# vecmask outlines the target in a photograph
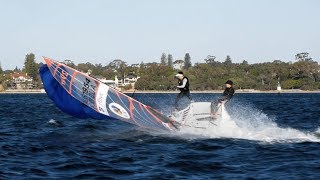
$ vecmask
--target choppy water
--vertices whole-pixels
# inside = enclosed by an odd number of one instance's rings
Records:
[[[44,94],[24,95],[14,94],[0,94],[0,179],[60,178],[99,179],[176,179],[245,178],[260,179],[264,178],[283,179],[320,179],[320,138],[315,134],[320,133],[320,94],[237,94],[227,108],[228,115],[236,127],[220,129],[220,134],[213,132],[191,132],[167,135],[146,132],[134,126],[115,120],[109,120],[77,119],[63,113]],[[174,101],[174,94],[134,94],[135,98],[160,109],[168,114]],[[218,96],[213,94],[193,94],[193,100],[198,101],[208,101]]]

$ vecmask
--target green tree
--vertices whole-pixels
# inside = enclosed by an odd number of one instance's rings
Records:
[[[296,60],[299,61],[308,61],[306,62],[311,61],[313,60],[311,59],[313,58],[309,57],[309,53],[307,52],[302,52],[304,53],[299,53],[295,55]]]
[[[150,64],[145,70],[145,72],[138,80],[135,84],[135,88],[139,90],[168,90],[172,88],[176,83],[173,78],[176,73],[171,67],[167,66],[163,66],[156,64]]]
[[[228,54],[225,60],[224,64],[227,65],[227,66],[232,64],[232,61],[230,56]]]
[[[12,71],[17,72],[21,72],[21,70],[16,66],[14,70]]]
[[[302,85],[302,81],[300,80],[295,80],[289,79],[282,82],[282,87],[285,89],[296,89],[301,87]]]
[[[65,59],[63,63],[69,66],[70,67],[75,68],[76,66],[72,60],[66,59],[66,61]]]
[[[186,53],[184,59],[184,69],[188,69],[187,70],[192,66],[191,62],[191,58],[189,54],[190,53]]]
[[[168,65],[169,67],[173,67],[173,56],[170,54],[168,54]]]
[[[244,60],[243,59],[242,65],[248,65],[248,61]]]
[[[215,62],[216,57],[211,55],[208,55],[207,58],[204,59],[204,61],[208,64],[209,64],[213,65]]]
[[[167,58],[165,53],[162,53],[161,58],[161,65],[167,65]]]
[[[214,61],[214,57],[210,56],[204,61],[207,63],[197,63],[183,72],[189,77],[191,84],[190,88],[193,90],[200,90],[223,89],[225,81],[228,79],[234,80],[235,84],[235,88],[246,89],[269,90],[276,90],[279,77],[281,80],[281,85],[283,89],[292,89],[315,90],[320,89],[320,72],[319,74],[320,65],[305,54],[297,56],[299,57],[297,62],[293,63],[276,60],[272,62],[268,62],[251,64],[244,60],[242,63],[233,63],[229,55],[224,62]],[[170,66],[161,66],[154,64],[150,66],[145,66],[144,71],[145,72],[138,81],[136,85],[137,89],[145,90],[174,89],[176,84],[176,80],[172,78],[176,72],[174,70],[166,69]]]
[[[2,70],[1,61],[0,63],[0,74],[3,74],[3,68]]]
[[[86,73],[87,71],[88,73],[88,69],[89,70],[93,71],[94,68],[94,65],[88,62],[86,63],[80,63],[77,65],[77,69],[81,71]],[[91,72],[93,73],[95,72]],[[95,73],[94,75],[96,75]]]
[[[27,75],[31,77],[34,81],[37,81],[38,79],[38,66],[36,62],[35,61],[35,55],[32,53],[28,54],[27,54],[25,58],[24,67],[24,72],[28,74]]]

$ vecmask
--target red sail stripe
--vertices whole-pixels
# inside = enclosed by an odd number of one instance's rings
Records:
[[[162,121],[156,116],[151,112],[149,111],[148,107],[145,107],[144,105],[144,107],[153,118],[157,120],[155,121],[158,121],[162,126],[163,124],[162,125],[163,121]],[[165,126],[164,125],[164,127],[165,127]],[[166,128],[167,128],[167,127],[166,126]]]
[[[70,82],[69,89],[68,93],[71,94],[72,94],[72,86],[76,76],[78,73],[75,71],[74,71],[71,78]]]
[[[51,67],[53,63],[51,59],[46,57],[43,57],[46,63],[49,68]]]
[[[128,100],[130,104],[130,109],[129,107],[130,113],[130,115],[132,119],[136,124],[140,126],[137,121],[136,122],[133,112],[134,108],[135,110],[132,99],[130,98],[128,98]]]
[[[56,74],[58,70],[61,65],[60,63],[56,63],[56,68],[54,69],[53,76],[55,77]]]

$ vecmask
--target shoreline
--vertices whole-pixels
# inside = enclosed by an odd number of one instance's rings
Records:
[[[280,91],[274,90],[269,91],[251,90],[236,90],[236,93],[245,94],[245,93],[250,94],[267,93],[265,94],[271,93],[269,94],[280,93],[320,93],[320,90],[314,91],[294,90],[284,90]],[[23,90],[8,90],[0,92],[0,94],[44,94],[46,93],[44,89],[25,90],[21,89]],[[122,91],[120,92],[128,94],[133,93],[138,93],[136,94],[146,93],[157,93],[162,94],[160,93],[176,94],[180,92],[178,91],[163,91],[153,90],[149,90],[141,91],[138,90],[134,91]],[[223,90],[206,90],[204,91],[190,91],[190,93],[199,94],[203,93],[207,93],[218,94],[223,92]]]
[[[248,91],[242,90],[235,90],[235,93],[245,94],[246,93],[250,94],[267,93],[273,94],[278,93],[282,94],[280,93],[320,93],[320,90],[314,91],[295,90],[284,90],[280,91],[280,92],[276,90],[266,91],[252,90]],[[179,93],[179,91],[154,91],[150,90],[148,91],[122,91],[122,93],[174,93]],[[216,94],[223,93],[223,90],[209,90],[211,91],[205,90],[207,91],[190,91],[191,95],[193,93],[201,94],[202,93],[209,93]]]
[[[29,90],[25,89],[27,90],[21,89],[17,90],[8,90],[0,92],[0,94],[44,94],[46,93],[44,89],[36,89],[32,90],[28,89]]]

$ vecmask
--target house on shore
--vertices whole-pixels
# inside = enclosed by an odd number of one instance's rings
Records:
[[[110,79],[107,79],[101,76],[97,77],[94,78],[96,78],[103,83],[107,85],[116,89],[122,88],[130,84],[133,89],[135,84],[139,78],[137,75],[133,74],[129,74],[125,76],[125,78],[122,78],[117,76],[116,75],[114,80]]]
[[[12,80],[11,81],[10,85],[12,89],[33,89],[35,87],[33,81],[33,79],[26,73],[19,72],[15,72],[15,73],[10,74]]]
[[[117,86],[120,87],[124,87],[128,85],[132,85],[130,86],[134,87],[134,85],[140,77],[136,76],[138,75],[133,74],[129,74],[127,75],[123,78],[118,78],[118,82]]]

